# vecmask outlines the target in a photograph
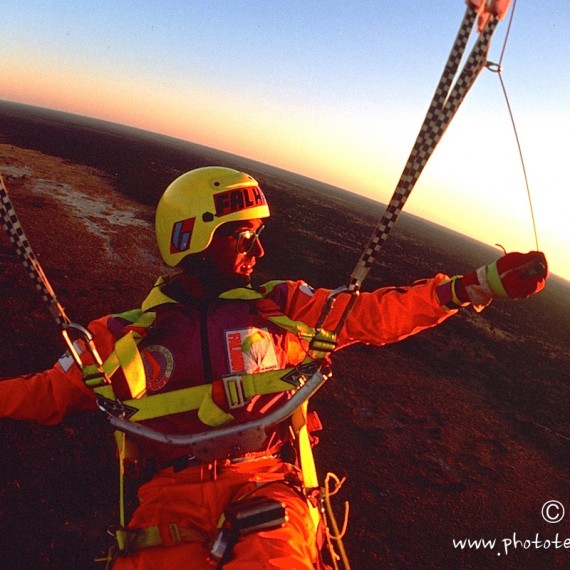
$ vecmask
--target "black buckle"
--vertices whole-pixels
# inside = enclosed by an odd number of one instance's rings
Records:
[[[264,497],[253,497],[231,503],[224,512],[225,520],[224,525],[214,540],[211,546],[209,560],[217,564],[217,568],[221,568],[231,558],[233,547],[240,537],[252,533],[280,528],[288,521],[286,506],[280,501]]]
[[[321,362],[317,361],[313,361],[308,363],[299,365],[288,373],[281,377],[281,381],[282,380],[290,384],[295,388],[299,388],[305,383],[307,376],[311,376],[321,367]]]
[[[120,401],[107,398],[98,394],[96,399],[99,409],[113,417],[125,419],[129,419],[140,410],[131,406],[126,405]]]

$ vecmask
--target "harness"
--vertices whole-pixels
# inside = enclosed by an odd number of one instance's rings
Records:
[[[112,352],[103,363],[83,366],[84,381],[96,394],[98,406],[106,413],[112,424],[120,428],[114,432],[118,450],[120,478],[119,485],[119,524],[114,533],[119,553],[125,553],[133,549],[162,544],[163,539],[156,529],[137,531],[136,541],[126,529],[124,479],[127,463],[137,460],[138,454],[127,434],[136,434],[145,429],[139,422],[182,412],[195,411],[206,429],[217,428],[210,431],[217,440],[216,446],[206,445],[207,453],[198,445],[192,446],[192,454],[203,463],[230,458],[251,457],[272,452],[255,453],[265,438],[264,430],[258,430],[257,437],[241,440],[236,446],[234,430],[243,431],[240,423],[230,428],[226,437],[216,437],[218,431],[234,420],[232,411],[245,405],[254,396],[288,392],[295,393],[311,379],[320,374],[326,380],[327,356],[336,344],[334,334],[323,329],[316,330],[302,322],[290,319],[268,295],[282,281],[273,281],[265,285],[263,293],[247,288],[234,289],[220,294],[221,299],[251,301],[259,314],[280,328],[295,335],[308,346],[305,359],[299,364],[282,369],[250,374],[236,374],[217,379],[211,383],[155,394],[147,394],[145,370],[138,345],[155,321],[156,315],[153,309],[161,304],[178,302],[162,293],[161,286],[166,282],[160,277],[150,294],[139,309],[115,315],[128,322],[127,332],[116,341]],[[308,402],[306,398],[289,416],[303,482],[303,493],[309,499],[319,493],[319,482],[312,452],[310,424],[315,416],[308,415]],[[130,398],[121,400],[117,397],[111,379],[121,369],[129,389]],[[321,508],[318,502],[309,500],[309,506],[316,529],[321,519]],[[175,443],[177,435],[155,434],[165,438],[165,443]],[[184,444],[188,440],[188,436],[178,436]],[[194,535],[183,540],[195,540]]]
[[[269,282],[263,294],[252,289],[242,288],[225,292],[218,298],[252,301],[262,316],[279,327],[295,335],[310,346],[305,359],[300,364],[283,369],[257,373],[225,376],[210,383],[158,394],[147,394],[144,365],[137,345],[155,321],[156,314],[152,308],[165,303],[177,303],[159,290],[164,281],[161,277],[140,309],[115,315],[131,323],[126,334],[116,341],[114,350],[102,365],[94,364],[83,367],[84,381],[96,393],[99,407],[111,417],[117,419],[126,419],[136,422],[188,411],[198,411],[198,417],[206,427],[220,427],[234,420],[231,410],[242,407],[255,395],[275,394],[295,390],[303,385],[308,376],[320,368],[335,345],[334,334],[324,330],[317,331],[300,321],[294,321],[282,313],[278,305],[266,297],[280,281]],[[110,379],[121,368],[129,388],[130,398],[122,401],[117,398]]]

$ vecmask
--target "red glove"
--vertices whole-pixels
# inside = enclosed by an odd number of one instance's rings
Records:
[[[454,292],[459,301],[470,302],[476,310],[480,310],[495,298],[512,299],[519,299],[528,297],[540,291],[544,288],[548,272],[547,262],[543,252],[532,251],[524,254],[516,252],[508,253],[493,263],[483,267],[458,279],[454,285]]]

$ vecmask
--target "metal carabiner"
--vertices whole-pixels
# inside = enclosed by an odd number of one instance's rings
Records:
[[[76,364],[83,370],[84,366],[78,348],[74,343],[78,340],[83,340],[85,344],[86,348],[93,358],[96,366],[102,373],[103,362],[98,352],[93,339],[93,334],[87,329],[79,324],[69,322],[71,323],[65,323],[62,328],[62,335]],[[78,331],[79,334],[73,338],[70,334],[70,330]]]
[[[336,346],[336,339],[341,331],[350,313],[359,294],[359,289],[351,289],[347,286],[341,286],[331,291],[328,296],[315,327],[315,335],[310,345],[311,348],[315,348],[332,352]],[[324,330],[323,327],[326,319],[331,312],[338,296],[344,293],[350,294],[350,299],[344,308],[333,334],[332,335],[333,340],[325,339],[325,345],[329,345],[328,348],[320,346],[324,340],[322,334]]]

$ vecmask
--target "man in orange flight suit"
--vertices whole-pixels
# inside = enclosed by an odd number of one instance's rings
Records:
[[[239,382],[246,377],[264,385],[268,376],[305,363],[309,346],[301,331],[315,326],[330,292],[299,281],[272,281],[254,291],[249,282],[257,260],[265,254],[259,238],[270,209],[257,182],[249,175],[222,166],[192,170],[176,179],[164,192],[156,211],[156,233],[160,252],[166,264],[181,271],[159,280],[133,319],[132,313],[107,316],[90,324],[96,345],[104,360],[118,348],[117,340],[135,334],[146,385],[140,394],[129,394],[126,367],[110,374],[117,399],[167,394],[190,387],[208,387],[200,405],[157,415],[140,423],[166,434],[195,434],[220,426],[257,419],[279,407],[290,397],[290,392],[257,388],[231,402],[226,381]],[[205,462],[193,456],[192,450],[144,439],[137,441],[139,452],[153,469],[153,477],[139,488],[140,503],[127,526],[123,548],[113,567],[119,569],[201,569],[217,564],[229,569],[279,568],[294,569],[324,568],[317,545],[319,532],[307,498],[290,427],[289,419],[267,430],[266,440],[257,450]],[[547,274],[546,260],[541,252],[507,254],[494,263],[464,276],[447,277],[442,273],[408,287],[386,288],[359,295],[336,341],[336,350],[358,341],[383,346],[439,324],[467,305],[480,310],[495,298],[523,298],[542,290]],[[56,424],[69,412],[98,410],[97,396],[84,380],[85,372],[66,354],[50,371],[0,382],[0,416]],[[208,561],[209,551],[227,505],[248,505],[256,496],[271,499],[285,505],[286,523],[240,536],[221,561]],[[341,293],[322,327],[333,331],[349,296]],[[82,356],[89,365],[87,350]]]

